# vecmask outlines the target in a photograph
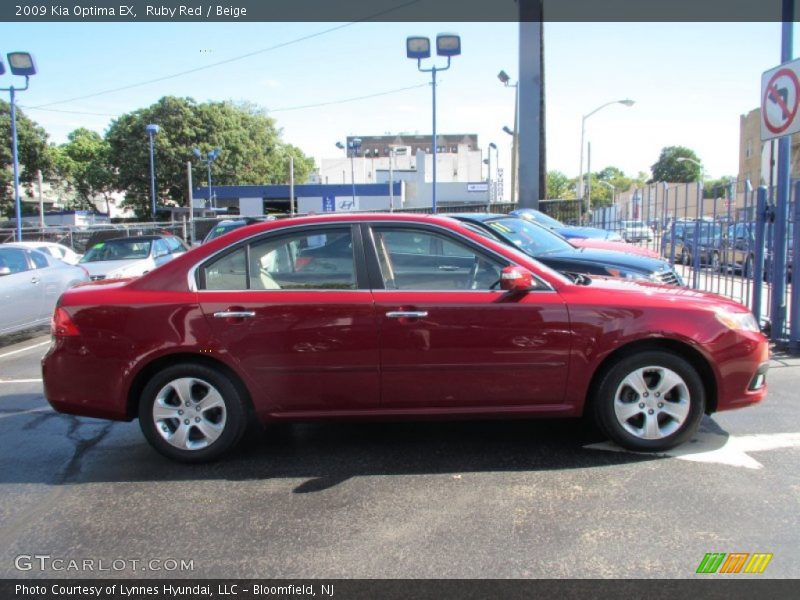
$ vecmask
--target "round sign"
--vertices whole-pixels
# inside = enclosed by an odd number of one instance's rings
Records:
[[[788,68],[782,68],[775,72],[767,83],[762,100],[762,116],[766,127],[772,134],[781,134],[791,126],[797,114],[800,101],[800,82],[794,71]]]

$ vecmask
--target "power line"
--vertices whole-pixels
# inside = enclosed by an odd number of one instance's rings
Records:
[[[325,35],[354,25],[381,17],[387,14],[419,2],[421,0],[412,0],[356,21],[350,22],[272,46],[210,64],[147,80],[140,82],[74,97],[68,99],[41,104],[30,108],[40,109],[58,104],[62,104],[126,90],[163,81],[213,68],[276,50]]]
[[[268,113],[293,111],[347,103],[367,99],[389,95],[420,88],[427,87],[430,83],[425,83],[419,84],[353,97],[318,103],[277,108],[273,109],[266,109]],[[118,114],[102,113],[49,108],[44,108],[37,106],[28,106],[20,105],[19,107],[26,110],[37,110],[49,112],[53,112],[97,116],[103,116],[115,118],[121,116]]]

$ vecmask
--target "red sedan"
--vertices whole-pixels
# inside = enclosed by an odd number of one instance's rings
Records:
[[[704,414],[750,405],[765,398],[768,345],[747,308],[720,297],[683,288],[579,275],[566,278],[510,247],[493,242],[444,217],[393,214],[346,214],[290,219],[247,226],[203,245],[135,280],[98,283],[65,292],[53,317],[53,343],[42,363],[46,397],[56,411],[117,420],[138,419],[145,437],[160,453],[189,463],[213,459],[237,444],[252,417],[261,421],[342,418],[413,418],[462,416],[577,417],[586,413],[618,444],[636,450],[663,450],[688,440]]]

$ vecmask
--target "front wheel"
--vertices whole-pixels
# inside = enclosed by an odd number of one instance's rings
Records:
[[[670,352],[653,350],[644,352],[622,359],[610,368],[602,379],[593,403],[595,420],[602,431],[621,447],[636,451],[663,451],[687,441],[697,429],[705,409],[705,394],[702,382],[696,370],[686,360]]]
[[[167,368],[156,374],[143,389],[139,404],[139,418],[140,426],[148,442],[160,453],[170,458],[184,462],[204,462],[216,459],[239,442],[246,428],[247,411],[241,394],[229,378],[216,369],[196,364],[183,364]]]

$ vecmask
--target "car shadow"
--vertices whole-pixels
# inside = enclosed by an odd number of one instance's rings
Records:
[[[194,465],[181,464],[162,457],[145,442],[136,423],[113,423],[50,413],[36,416],[16,435],[34,435],[38,428],[61,429],[58,449],[50,449],[49,460],[56,451],[61,459],[52,469],[43,469],[35,453],[26,453],[0,476],[0,483],[40,483],[64,485],[104,482],[301,479],[292,492],[300,494],[324,491],[355,477],[506,472],[529,472],[610,467],[627,464],[661,460],[664,456],[621,452],[602,452],[583,447],[604,441],[604,437],[583,421],[574,419],[339,423],[326,422],[271,425],[258,432],[250,432],[236,450],[215,463]],[[714,428],[718,436],[728,436],[713,420],[705,418],[703,428]]]

